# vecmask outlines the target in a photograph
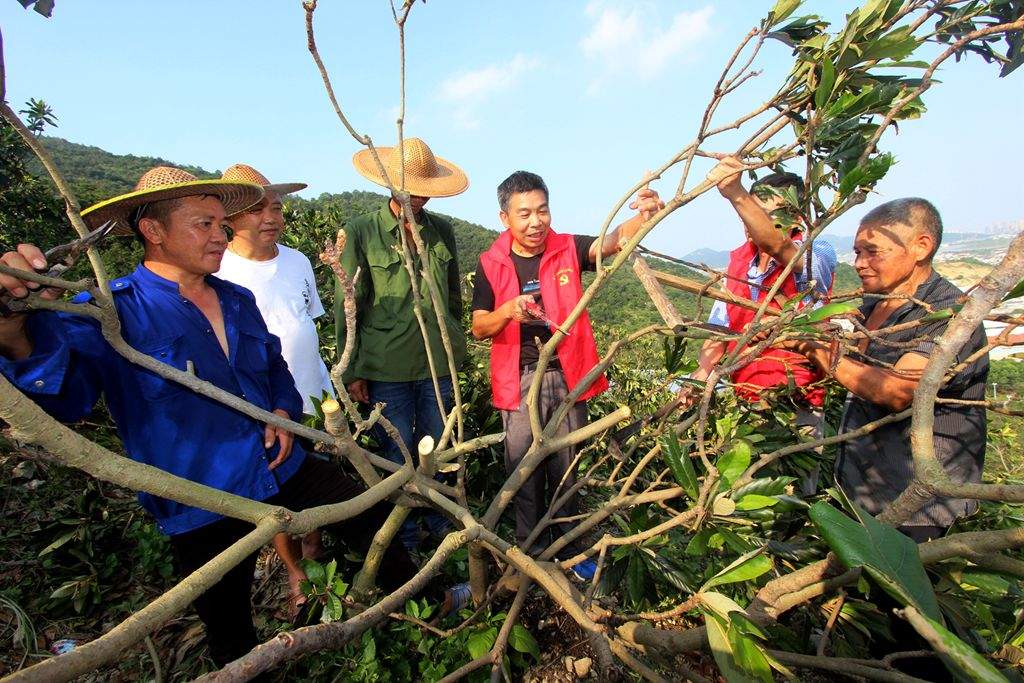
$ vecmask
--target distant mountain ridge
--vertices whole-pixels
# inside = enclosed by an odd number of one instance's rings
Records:
[[[682,259],[697,264],[703,264],[715,268],[723,268],[728,264],[730,251],[715,250],[708,248],[700,248],[685,255]]]
[[[723,268],[728,265],[730,250],[715,250],[708,248],[702,248],[691,252],[684,256],[683,260],[695,263],[701,263],[714,268]],[[823,235],[819,239],[833,245],[838,255],[847,251],[852,251],[853,236],[841,236]]]
[[[1002,223],[980,232],[946,232],[943,236],[942,244],[936,258],[940,260],[966,258],[973,258],[989,263],[993,263],[1003,256],[1009,243],[1018,232],[1024,229],[1024,221]],[[728,263],[730,251],[702,248],[684,255],[683,260],[698,263],[702,263],[715,268],[724,268]],[[841,263],[853,264],[853,235],[823,235],[819,239],[833,245]],[[1012,232],[995,232],[995,230],[1009,230]]]
[[[682,260],[696,264],[703,264],[711,268],[722,269],[727,267],[729,260],[729,251],[702,248],[689,253]],[[841,255],[837,268],[833,288],[833,292],[848,292],[857,289],[861,286],[860,280],[850,263],[843,262]],[[852,251],[852,237],[838,236],[823,236],[821,239],[833,245],[839,255],[843,244],[847,242]]]
[[[209,171],[200,167],[171,161],[157,157],[115,154],[94,146],[78,144],[59,137],[41,136],[43,144],[57,162],[59,168],[71,184],[83,207],[114,195],[131,191],[142,174],[156,166],[173,166],[189,172],[199,178],[218,178],[221,171]],[[34,159],[28,167],[34,174],[41,177],[46,175],[42,165]]]

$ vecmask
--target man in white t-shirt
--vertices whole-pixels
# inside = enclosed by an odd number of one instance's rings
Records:
[[[272,184],[258,171],[244,164],[235,164],[224,172],[222,179],[254,183],[264,188],[264,199],[248,209],[228,217],[233,234],[216,276],[247,288],[252,292],[269,331],[280,338],[282,355],[290,370],[303,403],[304,413],[314,414],[312,397],[320,398],[325,391],[334,396],[329,374],[319,352],[319,340],[314,320],[325,312],[317,291],[312,266],[308,258],[300,252],[277,242],[285,227],[281,197],[307,187],[301,183]],[[274,545],[288,572],[290,611],[296,615],[305,599],[299,585],[306,577],[299,563],[301,557],[317,557],[322,550],[319,530],[306,534],[301,547],[285,533],[274,538]]]
[[[234,235],[224,255],[218,277],[248,288],[253,294],[270,332],[280,337],[283,357],[287,363],[302,399],[305,413],[314,414],[312,398],[320,399],[324,392],[334,396],[329,374],[319,352],[319,340],[314,320],[325,312],[318,294],[311,262],[300,252],[277,242],[284,228],[281,196],[305,188],[302,183],[272,184],[259,172],[245,164],[237,164],[224,171],[223,179],[256,183],[264,187],[265,193],[263,200],[247,210],[228,218]]]

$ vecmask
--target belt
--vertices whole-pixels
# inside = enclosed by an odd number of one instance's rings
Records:
[[[560,363],[557,359],[553,359],[548,362],[545,372],[557,371],[561,371]],[[521,374],[529,372],[535,371],[538,364],[536,361],[525,365],[521,367]]]

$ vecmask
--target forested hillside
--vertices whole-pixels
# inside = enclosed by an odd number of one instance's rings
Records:
[[[200,177],[218,177],[219,172],[155,157],[113,154],[97,147],[73,143],[61,138],[44,136],[42,140],[84,205],[131,190],[141,173],[157,165],[175,165]],[[324,193],[315,199],[289,198],[286,206],[291,230],[284,240],[308,255],[317,268],[321,293],[326,305],[333,296],[326,267],[319,264],[317,257],[323,239],[353,217],[379,208],[385,199],[384,194],[362,191],[348,191],[335,194]],[[631,271],[627,269],[615,274],[612,285],[603,289],[590,309],[595,321],[618,322],[633,325],[654,323],[660,319],[654,307]],[[465,274],[474,272],[479,254],[487,249],[498,233],[494,230],[442,213],[454,226],[461,271]],[[127,239],[105,249],[112,274],[124,274],[138,259],[137,247]],[[688,295],[672,292],[670,296],[681,311],[694,311],[694,298]],[[658,267],[673,273],[696,277],[693,271],[668,263],[662,263]],[[41,174],[42,168],[34,160],[28,167],[30,172]]]
[[[208,171],[199,167],[171,161],[156,157],[114,154],[97,147],[72,142],[58,137],[44,136],[40,139],[57,162],[61,170],[71,182],[79,200],[84,206],[132,189],[138,179],[146,170],[159,165],[174,165],[202,178],[218,177],[221,171]],[[43,167],[33,158],[29,165],[30,172],[38,176],[45,177]]]

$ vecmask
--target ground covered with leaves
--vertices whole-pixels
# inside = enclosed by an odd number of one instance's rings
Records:
[[[94,639],[173,585],[174,570],[168,543],[127,492],[44,460],[7,442],[0,460],[4,494],[0,527],[0,673],[7,673],[50,654],[51,648]],[[684,527],[610,552],[596,596],[613,624],[635,614],[668,610],[709,580],[722,581],[715,589],[744,604],[768,578],[824,556],[828,546],[808,521],[807,507],[829,497],[831,452],[820,459],[807,455],[791,459],[768,479],[758,479],[744,495],[772,497],[779,502],[768,507],[737,512],[733,517],[690,534]],[[491,649],[511,599],[507,596],[488,605],[469,626],[446,634],[474,613],[468,609],[428,628],[421,623],[433,621],[438,606],[421,600],[407,602],[404,619],[393,619],[339,651],[319,653],[288,664],[273,675],[281,681],[435,681]],[[947,562],[929,576],[950,628],[963,640],[1011,665],[1024,659],[1024,595],[1015,579]],[[771,647],[813,654],[825,638],[825,651],[835,656],[862,657],[893,647],[890,616],[879,607],[880,589],[864,580],[854,590],[787,615],[760,635]],[[505,666],[515,679],[557,681],[594,676],[594,656],[577,625],[535,590],[509,640]],[[163,680],[188,680],[214,667],[205,654],[201,623],[188,611],[159,628],[147,641],[124,653],[116,668],[93,673],[92,680],[115,681],[155,680],[158,665]],[[759,452],[799,439],[784,408],[765,413],[738,408],[728,397],[722,397],[708,438],[747,442]],[[258,564],[253,600],[257,628],[266,639],[287,628],[285,572],[269,548]],[[991,424],[987,481],[1020,482],[1024,463],[1016,423],[997,417]],[[477,504],[482,505],[500,483],[499,452],[491,448],[469,467]],[[1016,506],[986,503],[979,514],[961,523],[958,530],[1009,528],[1024,523]],[[614,516],[599,530],[622,535],[645,530],[660,521],[663,510],[643,506]],[[471,363],[463,377],[465,393],[473,402],[469,423],[472,429],[493,428],[482,385],[484,377]],[[765,544],[776,562],[744,564],[740,573],[728,571],[729,559]],[[102,443],[116,447],[117,440],[101,412],[82,428]],[[468,564],[464,548],[449,559],[443,581],[464,581]],[[703,616],[693,611],[659,621],[659,627],[684,629],[703,623]],[[698,653],[681,660],[690,669],[713,677],[716,666],[710,656]],[[641,378],[625,373],[614,378],[618,392],[646,391]],[[801,484],[816,463],[822,478],[813,495],[800,495]],[[607,493],[597,488],[584,493],[593,506],[607,499]],[[336,573],[349,579],[360,558],[354,557]],[[834,426],[840,406],[836,395],[827,414]],[[584,468],[601,446],[594,444],[584,457]],[[751,454],[735,453],[738,468]],[[1016,389],[1004,383],[1013,403]],[[470,680],[488,678],[486,668]],[[728,477],[728,462],[718,461]],[[1006,383],[1010,368],[998,376]],[[672,660],[660,664],[672,671]]]

